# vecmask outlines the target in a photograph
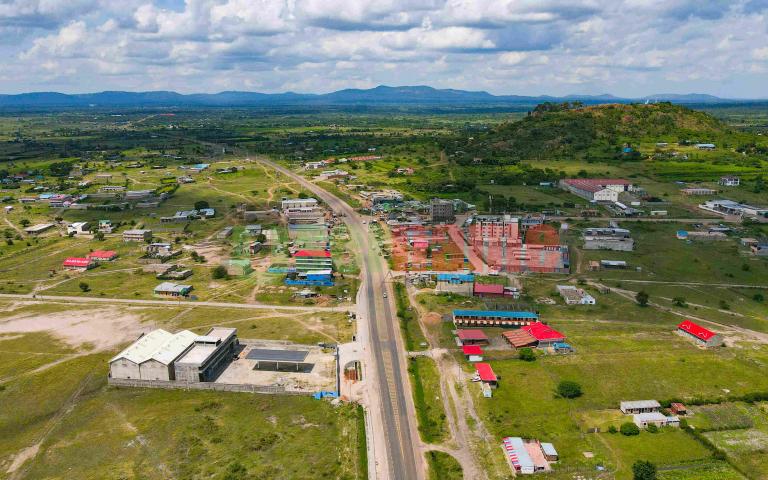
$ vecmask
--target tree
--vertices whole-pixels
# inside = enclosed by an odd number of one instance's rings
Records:
[[[196,210],[200,210],[210,208],[208,202],[203,200],[199,200],[194,203],[194,209]]]
[[[680,296],[678,296],[673,298],[673,301],[674,305],[684,308],[688,306],[685,298]]]
[[[520,350],[519,353],[518,357],[519,359],[527,362],[531,362],[536,360],[536,356],[532,348],[525,347]]]
[[[215,267],[212,272],[212,278],[215,279],[222,279],[227,278],[228,274],[227,273],[227,268],[222,265],[218,265],[220,266]]]
[[[579,397],[583,394],[580,384],[576,382],[568,380],[563,380],[558,384],[557,389],[557,394],[562,398],[572,399]]]
[[[651,462],[642,460],[639,460],[634,463],[632,467],[633,475],[633,480],[655,480],[657,477],[657,469],[655,465]]]
[[[634,436],[640,434],[640,430],[638,426],[632,422],[624,422],[620,427],[620,431],[622,435],[629,436]]]
[[[636,300],[639,305],[644,307],[648,305],[649,299],[649,295],[647,292],[640,290],[636,295]]]
[[[86,292],[90,291],[90,287],[88,283],[84,282],[80,282],[79,285],[79,287],[82,292]]]
[[[94,234],[94,238],[99,241],[103,241],[105,237],[104,233],[99,231]]]
[[[762,303],[764,300],[765,299],[763,294],[761,293],[757,293],[753,295],[752,298],[755,302]]]
[[[22,218],[19,222],[21,226],[25,228],[29,226],[31,222],[27,219],[26,218]]]

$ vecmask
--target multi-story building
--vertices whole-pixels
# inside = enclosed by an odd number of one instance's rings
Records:
[[[317,270],[325,270],[334,268],[331,254],[328,250],[300,250],[294,254],[296,271],[303,272]]]
[[[597,201],[614,202],[618,201],[620,192],[632,191],[634,187],[632,183],[623,179],[564,179],[560,181],[560,187],[580,197],[590,201]]]
[[[455,218],[453,201],[440,199],[432,199],[430,203],[430,213],[431,221],[435,223],[446,222],[452,222]]]

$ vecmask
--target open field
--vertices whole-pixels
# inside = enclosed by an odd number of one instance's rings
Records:
[[[171,476],[187,478],[224,474],[237,463],[257,477],[314,478],[318,472],[333,478],[362,478],[358,462],[358,410],[353,407],[337,407],[307,398],[225,393],[121,389],[106,386],[107,359],[126,343],[156,325],[171,330],[185,327],[203,334],[211,325],[236,326],[244,337],[288,340],[306,343],[348,340],[351,336],[347,320],[342,314],[286,314],[267,310],[261,312],[198,308],[94,307],[3,302],[0,320],[0,405],[25,405],[25,409],[3,408],[0,413],[0,478],[12,478],[9,469],[22,473],[24,478],[65,478],[94,475],[105,478],[116,474],[156,478]],[[81,452],[86,447],[90,452],[85,462]],[[24,465],[23,458],[36,459]]]

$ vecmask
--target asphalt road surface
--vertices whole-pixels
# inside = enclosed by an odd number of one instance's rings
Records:
[[[368,462],[376,462],[379,470],[386,465],[388,472],[380,472],[382,477],[399,480],[423,479],[420,457],[416,453],[418,438],[412,424],[413,416],[409,385],[406,377],[404,352],[400,345],[398,320],[391,306],[392,291],[386,280],[387,267],[383,258],[369,240],[366,228],[358,214],[345,202],[290,170],[263,158],[258,160],[296,181],[326,203],[334,212],[344,214],[343,219],[347,225],[354,243],[358,246],[362,262],[362,279],[361,290],[358,295],[358,321],[367,321],[367,338],[361,339],[370,351],[376,373],[377,385],[368,387],[371,393],[378,396],[381,413],[372,417],[380,420],[383,425],[373,424],[371,429],[384,432],[386,452],[376,451],[376,457]],[[383,292],[388,292],[388,299],[383,298]]]

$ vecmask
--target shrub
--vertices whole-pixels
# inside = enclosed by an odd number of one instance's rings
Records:
[[[531,362],[536,360],[536,356],[534,351],[530,348],[526,347],[521,349],[518,356],[519,359],[527,362]]]
[[[622,435],[629,436],[634,436],[640,434],[640,430],[638,426],[632,422],[624,422],[620,427],[620,431]]]
[[[220,266],[215,267],[212,272],[212,278],[215,279],[222,279],[227,278],[228,274],[227,273],[227,268],[222,265],[218,265]]]
[[[634,463],[632,467],[633,475],[633,480],[655,480],[657,477],[657,470],[655,465],[651,462],[642,460],[639,460]]]
[[[636,300],[639,305],[644,307],[648,305],[649,299],[649,295],[646,291],[641,291],[636,294]]]
[[[649,433],[657,433],[659,432],[659,428],[654,424],[649,424],[646,429]]]
[[[196,201],[194,204],[194,208],[195,210],[199,210],[203,209],[210,208],[208,202],[203,200],[199,200],[201,201]]]
[[[613,425],[610,425],[608,429],[608,433],[614,434],[618,433],[618,429]]]
[[[79,285],[79,287],[82,292],[86,292],[90,291],[90,287],[88,283],[84,282],[80,282]]]
[[[557,394],[562,398],[566,398],[571,399],[579,397],[583,394],[580,384],[574,381],[564,380],[559,383],[557,387]]]

